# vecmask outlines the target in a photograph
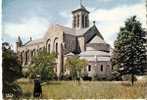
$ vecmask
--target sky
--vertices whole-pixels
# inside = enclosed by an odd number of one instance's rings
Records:
[[[60,25],[71,27],[72,25],[72,16],[71,11],[76,9],[80,7],[80,0],[2,0],[2,41],[7,41],[11,43],[13,47],[14,50],[15,48],[15,43],[17,40],[18,35],[22,38],[23,42],[24,43],[28,41],[31,36],[33,40],[35,39],[42,38],[47,30],[48,27],[52,24],[62,24]],[[145,4],[145,0],[83,0],[82,3],[86,8],[86,9],[90,11],[90,24],[91,26],[93,21],[96,21],[96,26],[103,36],[106,42],[110,44],[113,48],[113,43],[115,40],[119,31],[120,27],[124,26],[124,21],[128,18],[132,16],[136,15],[138,20],[141,22],[143,27],[145,28],[146,26],[145,21],[146,23],[145,13],[146,15]]]

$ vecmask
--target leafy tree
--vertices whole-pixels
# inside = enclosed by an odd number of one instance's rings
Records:
[[[79,59],[79,58],[75,56],[76,57],[71,57],[66,60],[65,65],[65,66],[70,72],[72,79],[76,80],[76,79],[80,78],[82,69],[87,65],[87,61],[83,59]]]
[[[4,42],[3,44],[2,42],[2,69],[3,73],[2,71],[3,79],[2,77],[3,81],[3,96],[5,97],[7,95],[13,94],[14,97],[18,96],[20,92],[21,93],[22,92],[20,87],[15,83],[15,79],[16,80],[22,76],[22,72],[21,65],[17,59],[17,57],[16,52],[15,54],[13,50],[11,50],[11,48],[8,42]]]
[[[43,52],[40,52],[36,55],[33,57],[32,62],[32,63],[29,68],[29,76],[33,78],[37,75],[40,75],[41,76],[41,80],[45,81],[53,79],[54,75],[55,77],[54,69],[53,71],[56,61],[55,63],[56,55],[53,53],[49,53],[45,51],[41,51]]]
[[[145,46],[143,45],[145,41],[144,40],[142,37],[142,34],[144,31],[142,27],[140,22],[137,19],[136,21],[136,16],[134,16],[130,18],[125,22],[125,27],[123,27],[121,28],[116,41],[115,40],[114,47],[115,47],[113,53],[112,62],[113,66],[119,67],[118,68],[120,73],[123,74],[128,74],[128,73],[132,75],[132,85],[133,83],[134,75],[139,73],[143,72],[143,66],[144,66],[146,61],[145,50]]]

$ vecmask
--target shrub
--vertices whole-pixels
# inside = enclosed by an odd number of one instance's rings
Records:
[[[68,58],[65,63],[65,67],[70,71],[70,74],[72,78],[72,80],[76,80],[80,78],[81,76],[82,69],[87,65],[87,61],[83,59],[78,58],[80,57],[73,56],[75,57]]]
[[[72,76],[69,74],[65,74],[67,75],[63,75],[63,80],[72,80]]]
[[[123,75],[122,78],[123,81],[131,81],[132,78],[130,74],[125,74],[127,75]],[[134,81],[137,81],[137,79],[134,75]]]
[[[81,76],[83,80],[87,80],[91,81],[92,79],[92,77],[89,77],[87,72],[85,72],[87,71],[83,72]]]
[[[56,63],[54,62],[56,61],[55,54],[53,53],[49,53],[45,51],[41,52],[38,53],[38,54],[33,57],[32,62],[32,63],[29,68],[29,78],[35,78],[36,75],[40,75],[41,76],[41,80],[43,81],[52,80],[56,77],[54,71],[54,67]]]

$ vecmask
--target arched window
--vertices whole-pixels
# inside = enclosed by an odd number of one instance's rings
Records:
[[[20,57],[20,62],[22,65],[23,61],[23,52],[21,52]]]
[[[73,25],[74,23],[74,29],[76,26],[76,16],[74,16]]]
[[[81,16],[77,15],[77,27],[79,27],[79,17]]]
[[[50,52],[50,44],[48,44],[48,52]]]
[[[53,44],[53,51],[56,53],[58,53],[58,37],[55,37]]]
[[[88,16],[85,16],[85,27],[88,27],[89,21],[88,20]]]
[[[26,51],[25,56],[26,60],[25,58],[26,61],[24,62],[27,64],[29,60],[29,53],[28,55],[29,51]]]
[[[83,14],[82,16],[82,27],[84,28],[85,27],[84,16]]]
[[[58,43],[56,43],[55,52],[56,53],[58,53]]]
[[[46,52],[50,52],[50,48],[51,46],[50,47],[51,40],[49,38],[46,43],[46,47],[44,48],[48,51]]]
[[[91,65],[88,65],[88,71],[91,71]]]
[[[103,71],[103,65],[101,65],[100,70]]]

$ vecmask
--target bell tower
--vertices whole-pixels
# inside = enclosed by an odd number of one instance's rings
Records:
[[[89,11],[87,10],[86,9],[82,4],[81,2],[80,4],[80,8],[73,11],[72,12],[73,17],[72,28],[76,29],[80,29],[89,27]]]
[[[16,43],[16,51],[18,51],[18,48],[22,46],[22,41],[19,35],[18,38],[18,39]]]

